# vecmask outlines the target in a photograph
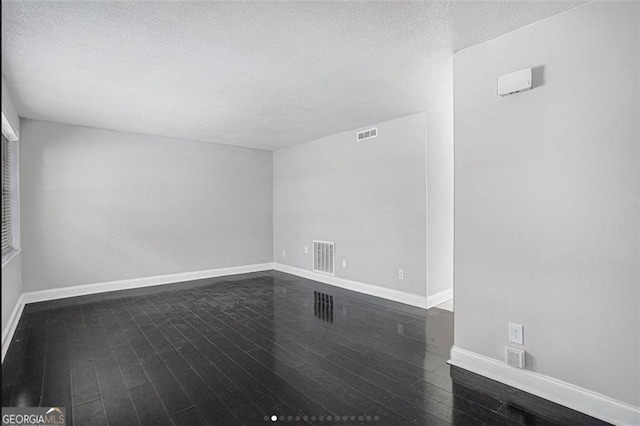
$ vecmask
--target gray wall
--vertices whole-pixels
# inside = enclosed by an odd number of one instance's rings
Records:
[[[417,114],[378,124],[380,137],[362,142],[356,142],[356,131],[345,132],[274,152],[274,258],[276,262],[308,270],[312,269],[312,239],[327,240],[336,242],[336,276],[348,279],[424,296],[426,292],[426,129],[426,114]],[[397,271],[401,267],[406,272],[404,281],[398,280]],[[347,269],[341,267],[342,259],[347,259]],[[304,254],[304,246],[309,246],[310,254]],[[282,250],[286,250],[288,256],[282,257]]]
[[[428,249],[428,296],[432,296],[437,293],[453,289],[453,204],[454,190],[453,186],[454,178],[453,121],[451,116],[437,113],[429,113],[427,117],[427,173]]]
[[[458,53],[454,59],[455,115],[455,293],[456,301],[455,346],[503,361],[508,322],[523,323],[529,369],[634,405],[640,405],[640,332],[640,269],[639,265],[640,211],[640,66],[639,53],[640,3],[593,2]],[[537,76],[533,90],[504,98],[496,96],[496,76],[526,67],[545,67]]]
[[[21,185],[23,266],[24,292],[60,287],[268,262],[272,262],[272,152],[205,143],[36,121],[22,120],[21,139]]]

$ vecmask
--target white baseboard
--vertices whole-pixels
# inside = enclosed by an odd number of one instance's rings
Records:
[[[396,290],[322,274],[277,263],[257,264],[141,278],[75,286],[48,290],[24,293],[20,296],[2,333],[2,362],[5,357],[26,303],[30,303],[112,291],[145,287],[223,276],[270,270],[276,270],[342,288],[383,298],[421,308],[428,308],[451,298],[450,291],[440,292],[428,298]],[[527,370],[516,369],[503,362],[459,348],[453,347],[451,351],[451,364],[517,388],[551,401],[617,425],[640,425],[640,408],[616,400],[560,380]]]
[[[31,303],[105,292],[153,286],[210,278],[248,273],[269,270],[273,269],[273,263],[265,263],[263,264],[257,264],[197,271],[156,276],[121,280],[100,283],[88,284],[24,293],[24,304]]]
[[[470,371],[519,389],[591,416],[616,425],[640,425],[640,407],[636,407],[597,393],[545,375],[512,367],[503,362],[453,346],[451,356],[450,364]]]
[[[172,274],[157,276],[130,279],[99,283],[81,285],[24,293],[20,296],[5,328],[2,332],[2,362],[7,352],[25,305],[31,303],[99,293],[160,285],[217,277],[234,275],[269,270],[273,270],[273,263],[257,264]]]
[[[453,298],[453,289],[448,289],[427,297],[427,308],[431,308]]]
[[[1,344],[1,358],[3,362],[16,329],[23,310],[25,305],[22,293],[16,302],[14,307],[7,323],[5,327],[2,331]]]
[[[362,293],[425,309],[427,308],[427,301],[426,297],[400,291],[360,282],[345,279],[329,275],[322,274],[307,270],[278,263],[274,263],[274,269],[278,271],[287,273],[312,280],[342,288]]]

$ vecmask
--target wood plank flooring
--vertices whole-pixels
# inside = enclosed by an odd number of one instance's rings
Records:
[[[2,367],[2,406],[65,406],[69,425],[251,425],[278,424],[481,425],[554,424],[554,418],[523,411],[475,388],[466,374],[466,385],[453,380],[446,362],[453,339],[453,313],[440,309],[422,310],[273,271],[73,298],[27,305]]]

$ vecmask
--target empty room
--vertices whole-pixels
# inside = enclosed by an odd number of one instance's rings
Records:
[[[640,425],[640,1],[53,1],[3,0],[1,4],[2,108],[2,425],[411,425]]]

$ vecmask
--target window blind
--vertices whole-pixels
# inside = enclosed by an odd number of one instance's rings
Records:
[[[1,149],[2,163],[2,189],[2,216],[1,220],[2,236],[2,256],[12,250],[12,236],[11,213],[12,207],[11,192],[11,159],[10,144],[6,137],[2,134],[2,145]]]

